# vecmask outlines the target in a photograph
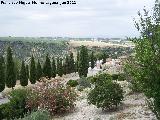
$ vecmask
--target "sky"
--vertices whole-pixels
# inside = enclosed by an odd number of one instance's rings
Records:
[[[143,9],[145,5],[148,10],[152,8],[154,4],[154,0],[75,0],[77,4],[65,5],[40,5],[42,4],[34,5],[12,5],[7,3],[11,2],[15,2],[17,0],[3,0],[8,4],[0,4],[0,36],[30,37],[55,37],[59,36],[64,37],[118,37],[131,37],[138,36],[139,34],[134,26],[133,18],[137,18],[137,12]],[[53,1],[63,2],[63,0],[48,0],[48,2]],[[47,2],[47,0],[35,0],[38,3],[42,1]],[[21,0],[26,2],[30,0]]]

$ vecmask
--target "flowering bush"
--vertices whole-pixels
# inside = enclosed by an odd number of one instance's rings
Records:
[[[39,108],[41,109],[45,109],[49,111],[52,115],[66,112],[70,111],[74,108],[75,104],[74,103],[76,99],[77,95],[73,88],[72,88],[68,86],[66,87],[62,84],[61,84],[59,80],[55,80],[51,81],[43,81],[39,83],[38,83],[33,87],[31,88],[31,92],[28,97],[27,100],[27,108],[32,109],[30,110],[35,110]]]

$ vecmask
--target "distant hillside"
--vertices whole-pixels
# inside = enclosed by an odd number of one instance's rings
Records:
[[[12,50],[13,48],[13,53],[17,58],[22,59],[26,59],[32,55],[33,55],[38,59],[43,59],[48,52],[51,56],[63,56],[68,50],[67,42],[62,39],[55,40],[55,38],[45,37],[34,38],[30,37],[0,37],[0,55],[5,55],[6,50],[7,46],[11,46]]]

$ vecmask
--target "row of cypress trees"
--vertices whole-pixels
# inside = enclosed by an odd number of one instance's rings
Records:
[[[43,67],[38,59],[37,63],[32,55],[31,58],[30,65],[25,65],[25,63],[23,60],[22,62],[20,70],[19,71],[21,72],[17,73],[15,71],[15,64],[12,55],[12,51],[10,47],[8,47],[7,52],[6,61],[1,55],[0,60],[0,92],[4,90],[5,86],[5,85],[9,88],[14,88],[16,84],[16,74],[18,74],[21,86],[27,86],[28,84],[28,80],[30,80],[31,84],[35,84],[37,80],[38,80],[42,77],[55,78],[57,73],[60,76],[67,74],[73,73],[74,72],[78,72],[80,77],[85,76],[83,77],[87,77],[88,70],[89,64],[88,50],[85,46],[81,46],[81,48],[79,52],[77,54],[77,59],[75,62],[73,54],[71,51],[69,55],[68,55],[63,59],[58,57],[56,60],[53,56],[52,61],[51,61],[48,54],[46,56],[45,62],[43,63]],[[91,69],[92,68],[94,68],[95,61],[93,60],[92,59],[94,59],[93,51],[91,57]]]

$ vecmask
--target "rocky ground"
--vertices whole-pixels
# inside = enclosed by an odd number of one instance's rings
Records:
[[[121,106],[119,107],[117,111],[104,112],[100,109],[96,108],[97,107],[93,105],[89,105],[87,102],[87,95],[90,90],[91,89],[85,89],[84,91],[80,92],[78,92],[79,96],[77,102],[76,100],[76,105],[75,110],[71,113],[67,114],[63,116],[58,116],[53,120],[156,120],[155,116],[153,114],[148,108],[146,105],[145,100],[145,96],[142,94],[130,94],[131,92],[128,86],[129,86],[129,83],[125,81],[121,81],[123,82],[117,82],[123,87],[124,93],[124,99]],[[66,82],[71,79],[74,80],[79,79],[78,74],[77,74],[74,73],[69,75],[63,76],[64,82]],[[0,105],[9,101],[5,96],[6,91],[9,91],[9,89],[6,89],[5,92],[1,93],[0,94]],[[93,70],[89,70],[88,76],[92,76],[96,74],[100,71],[99,69],[95,69]],[[20,87],[20,85],[15,86],[18,87]]]
[[[99,109],[95,107],[97,106],[91,105],[90,106],[87,102],[87,95],[90,90],[91,89],[86,89],[82,92],[79,92],[79,97],[76,103],[76,106],[75,110],[71,113],[64,116],[58,117],[57,117],[53,120],[156,120],[155,116],[154,115],[148,108],[146,105],[145,100],[145,96],[142,94],[141,93],[137,94],[125,94],[125,96],[121,106],[119,107],[117,111],[113,111],[103,112],[99,107]]]

